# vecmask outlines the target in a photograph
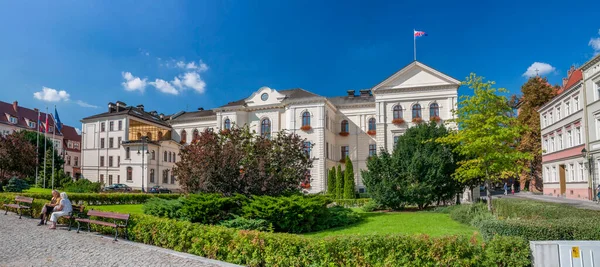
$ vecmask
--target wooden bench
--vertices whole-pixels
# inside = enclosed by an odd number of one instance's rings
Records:
[[[77,218],[82,218],[85,216],[84,212],[85,206],[83,205],[72,205],[72,210],[68,215],[61,217],[67,219],[69,222],[68,227],[69,227],[68,231],[71,231],[72,226],[74,226],[75,220]],[[46,216],[46,222],[48,221],[50,216]]]
[[[4,215],[7,215],[8,209],[11,208],[16,209],[18,214],[19,214],[19,219],[21,219],[22,215],[22,210],[29,210],[31,214],[32,219],[33,218],[33,214],[32,205],[34,199],[32,198],[25,197],[21,196],[16,196],[15,199],[15,204],[3,204],[3,208],[4,206],[6,211]]]
[[[91,210],[89,210],[87,214],[88,218],[74,218],[78,223],[77,233],[79,233],[81,227],[80,223],[86,223],[87,225],[88,232],[90,232],[90,224],[95,224],[115,228],[115,241],[117,241],[118,232],[118,228],[123,228],[125,232],[125,237],[127,240],[127,226],[130,214],[126,214],[110,212]],[[113,219],[113,222],[111,222],[96,220],[91,219],[91,217],[104,218]],[[124,224],[120,224],[117,220],[124,221]]]

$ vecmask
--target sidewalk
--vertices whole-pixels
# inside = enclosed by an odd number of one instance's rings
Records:
[[[594,210],[600,210],[600,205],[592,201],[586,200],[581,200],[569,199],[562,197],[558,197],[542,195],[538,195],[530,193],[524,193],[520,192],[513,195],[509,194],[510,195],[499,195],[493,197],[502,198],[516,198],[536,200],[541,201],[555,203],[559,203],[568,205],[572,206],[576,208]]]

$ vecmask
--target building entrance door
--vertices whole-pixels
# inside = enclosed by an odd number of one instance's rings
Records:
[[[565,169],[565,165],[559,165],[559,175],[560,181],[559,179],[560,187],[560,194],[561,196],[565,196],[566,190],[566,186]]]

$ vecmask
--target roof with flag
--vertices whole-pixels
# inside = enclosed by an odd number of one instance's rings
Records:
[[[32,131],[37,131],[36,126],[38,126],[38,110],[26,108],[18,105],[17,101],[10,103],[0,101],[0,124],[10,125],[16,127]],[[47,113],[40,111],[40,122],[43,124],[40,126],[44,127],[45,119]],[[54,123],[52,114],[48,113],[49,119],[49,126],[51,129]],[[10,118],[11,117],[17,118],[17,123],[11,123]],[[35,123],[34,127],[30,127],[30,122]],[[56,135],[61,135],[58,131]]]

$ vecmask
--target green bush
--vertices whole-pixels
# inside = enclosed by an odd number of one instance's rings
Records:
[[[381,209],[381,205],[380,205],[374,200],[370,199],[362,206],[362,210],[366,212],[372,212],[376,210]]]
[[[317,226],[317,228],[327,229],[349,225],[359,222],[361,219],[360,215],[347,208],[342,207],[338,206],[335,206],[328,209],[329,214],[326,218],[326,220],[322,222],[317,223],[323,226]]]
[[[247,219],[239,216],[235,216],[235,218],[230,220],[222,221],[219,225],[230,228],[233,228],[241,230],[255,230],[259,231],[272,232],[273,230],[272,224],[271,224],[265,220],[259,219]]]
[[[232,229],[220,226],[210,226],[143,215],[132,215],[128,229],[129,238],[134,241],[214,259],[247,266],[526,266],[530,265],[528,244],[523,239],[508,237],[492,239],[485,244],[469,238],[452,236],[437,238],[424,236],[384,235],[350,236],[343,236],[323,238],[315,238],[296,235]],[[107,234],[113,234],[112,229],[98,228]]]
[[[225,197],[219,194],[191,194],[181,199],[182,205],[179,211],[181,219],[204,224],[218,224],[220,221],[232,219],[234,215],[239,215],[243,206],[250,200],[242,195],[235,195],[231,197]]]
[[[9,181],[8,183],[5,187],[5,191],[10,192],[21,192],[24,190],[29,189],[29,186],[25,180],[16,177],[12,177]]]
[[[489,213],[486,206],[482,203],[477,203],[475,204],[467,204],[459,205],[452,207],[450,213],[450,217],[454,220],[466,224],[471,225],[471,222],[476,215],[483,213]]]
[[[349,207],[361,207],[367,204],[370,200],[370,199],[366,198],[368,199],[338,199],[334,200],[335,203],[340,206]]]
[[[169,200],[158,198],[153,198],[146,201],[143,206],[142,209],[145,214],[173,219],[179,219],[180,215],[179,211],[182,206],[182,202],[178,199]]]
[[[78,193],[96,193],[100,192],[101,188],[101,183],[97,182],[92,182],[86,179],[79,179],[79,180],[71,182],[64,184],[63,189],[63,190],[67,192]]]

